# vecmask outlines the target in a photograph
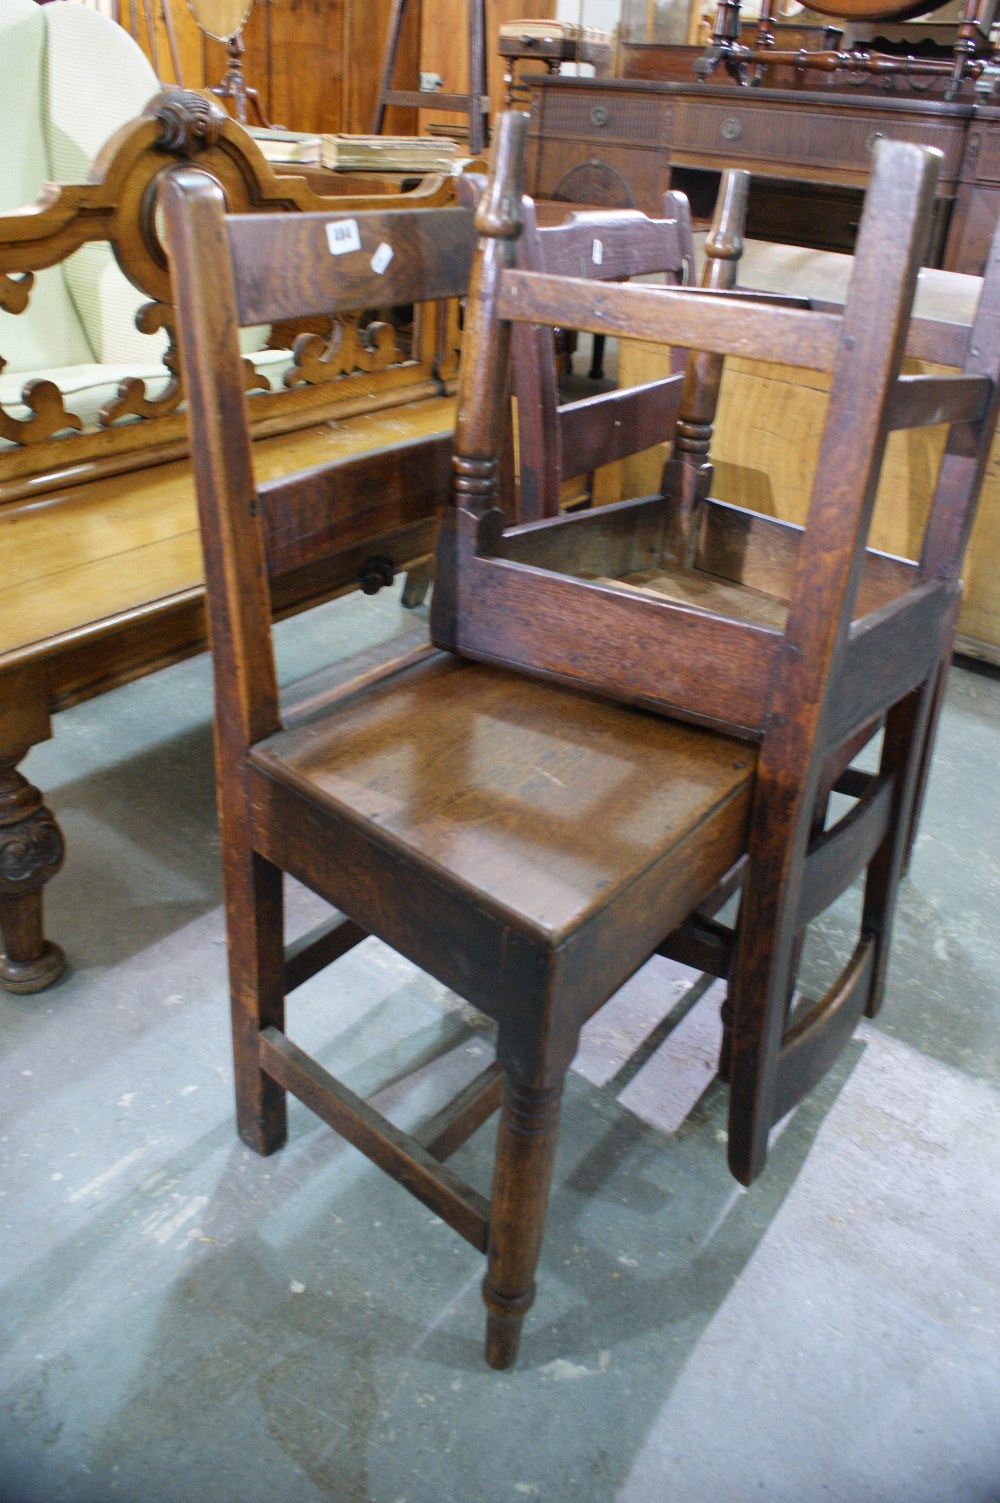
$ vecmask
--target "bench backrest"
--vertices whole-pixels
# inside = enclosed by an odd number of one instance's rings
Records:
[[[155,185],[171,162],[188,161],[222,184],[232,210],[288,215],[334,203],[347,209],[373,203],[426,207],[454,200],[450,179],[428,177],[411,193],[380,194],[379,186],[331,178],[331,198],[318,195],[303,178],[277,175],[242,128],[205,96],[170,90],[156,96],[105,143],[85,182],[61,185],[31,204],[0,216],[0,357],[8,366],[0,376],[0,504],[38,493],[38,474],[104,474],[179,454],[185,442],[183,377],[169,339],[173,321],[169,273],[155,214]],[[427,320],[419,343],[383,342],[376,357],[360,349],[353,331],[324,322],[273,331],[264,326],[244,336],[248,382],[258,394],[254,423],[271,434],[379,405],[439,394],[457,367],[457,315],[443,308],[436,331]],[[37,6],[30,0],[0,0],[0,5],[27,5],[31,13],[6,29],[38,40],[36,14],[79,11],[86,26],[90,13],[76,4]],[[62,280],[72,266],[94,290],[89,304],[78,287],[76,304]],[[306,345],[295,344],[300,332],[312,336]],[[110,22],[115,37],[129,38]]]

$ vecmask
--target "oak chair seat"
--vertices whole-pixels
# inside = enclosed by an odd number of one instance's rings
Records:
[[[767,591],[736,583],[696,570],[663,564],[649,569],[638,569],[614,578],[581,571],[575,576],[620,590],[631,591],[654,598],[667,599],[688,607],[751,623],[783,629],[787,619],[788,602]]]
[[[567,557],[562,538],[554,527],[546,538],[543,526],[510,529],[498,549],[498,555],[625,592],[670,602],[746,624],[786,629],[791,582],[775,564],[777,554],[785,552],[789,561],[794,557],[798,540],[786,527],[760,515],[754,517],[758,545],[744,535],[738,561],[732,560],[726,538],[736,509],[710,500],[704,504],[700,544],[691,563],[674,557],[669,546],[644,545],[640,551],[649,556],[636,559],[630,532],[632,520],[648,498],[636,502],[605,506],[590,522],[589,529],[581,528],[577,561]],[[859,623],[902,596],[914,583],[915,571],[911,561],[871,550],[865,557],[853,619]],[[609,573],[594,567],[595,552],[603,552]]]
[[[451,965],[447,982],[494,1017],[510,997],[511,966],[524,963],[523,945],[574,980],[591,979],[568,999],[579,1022],[626,979],[635,962],[603,949],[608,932],[620,932],[623,909],[644,932],[647,953],[691,908],[692,868],[703,897],[743,850],[755,755],[737,740],[571,691],[555,689],[503,670],[470,664],[428,647],[353,695],[349,688],[253,748],[248,757],[254,842],[262,854],[314,886],[320,879],[327,899],[421,964],[441,973],[440,947],[453,915],[465,962]],[[339,851],[335,864],[302,827],[301,806],[306,798],[323,814],[325,837]],[[475,894],[477,943],[469,946],[459,906]],[[420,923],[435,908],[434,922]]]

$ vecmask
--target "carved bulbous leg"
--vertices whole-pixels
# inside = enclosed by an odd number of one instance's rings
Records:
[[[60,975],[65,965],[62,949],[44,938],[42,890],[46,881],[60,869],[64,858],[64,840],[55,819],[43,803],[41,794],[15,768],[24,753],[24,748],[13,755],[0,755],[0,932],[4,948],[0,956],[0,987],[17,993],[30,993],[44,989]]]
[[[483,1296],[487,1309],[486,1361],[495,1369],[508,1368],[516,1358],[523,1320],[535,1297],[534,1277],[541,1246],[556,1148],[563,1082],[539,1091],[506,1078],[497,1145],[491,1208],[487,1272],[483,1284]]]

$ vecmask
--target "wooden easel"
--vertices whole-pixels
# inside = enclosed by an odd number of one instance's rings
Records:
[[[468,151],[471,156],[479,156],[487,144],[489,105],[485,43],[485,0],[468,0],[469,60],[469,94],[449,94],[430,91],[393,90],[392,80],[407,0],[393,0],[371,129],[372,134],[382,134],[386,109],[391,105],[468,115]]]

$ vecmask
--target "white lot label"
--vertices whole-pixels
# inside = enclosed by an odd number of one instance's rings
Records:
[[[598,239],[594,239],[593,244],[592,259],[594,265],[601,265],[603,262],[603,243]]]
[[[329,223],[326,228],[328,242],[331,253],[337,255],[361,249],[360,237],[356,219],[346,219]]]
[[[386,242],[381,242],[371,260],[371,267],[376,275],[382,275],[385,271],[393,258],[394,253],[392,249]]]

